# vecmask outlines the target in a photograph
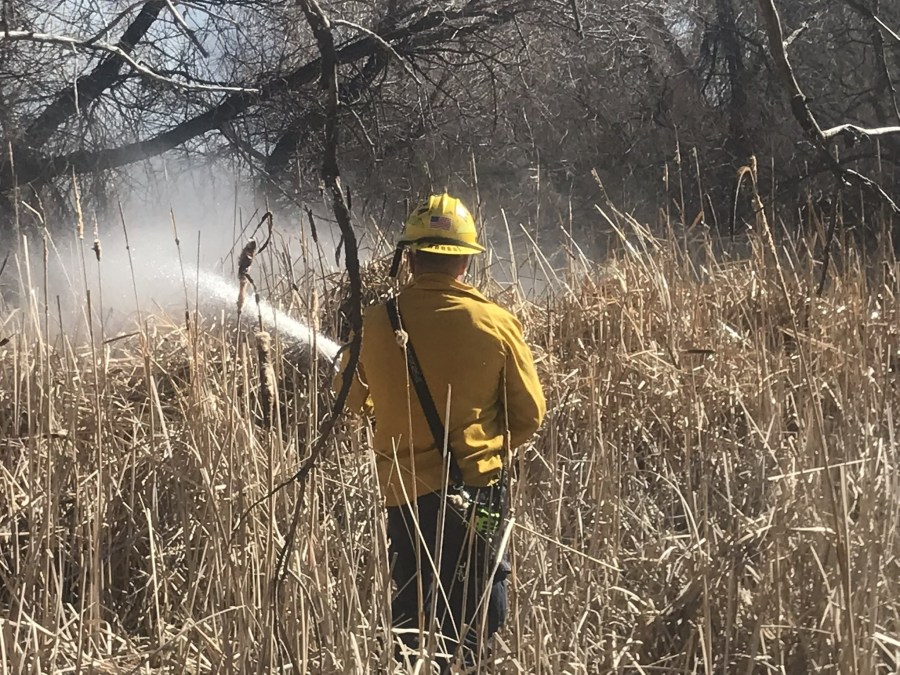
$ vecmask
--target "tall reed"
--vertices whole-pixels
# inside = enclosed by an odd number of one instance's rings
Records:
[[[560,673],[633,672],[895,672],[900,666],[900,611],[898,439],[900,322],[896,260],[882,259],[877,267],[846,248],[823,296],[815,297],[818,263],[778,243],[761,221],[747,240],[743,258],[712,252],[721,246],[708,238],[659,240],[625,216],[603,209],[620,240],[607,261],[593,264],[571,241],[542,294],[532,296],[492,278],[486,288],[523,318],[549,402],[549,416],[535,440],[517,455],[513,501],[511,613],[494,649],[489,672]],[[19,299],[0,308],[0,412],[0,657],[4,673],[281,672],[291,651],[304,673],[369,673],[389,665],[389,583],[384,516],[373,476],[367,421],[347,422],[312,482],[282,594],[272,597],[274,563],[298,496],[293,486],[279,492],[240,521],[247,508],[297,467],[326,404],[327,367],[307,362],[276,333],[259,339],[220,318],[234,309],[199,310],[196,323],[145,311],[136,335],[100,335],[92,298],[82,298],[91,339],[75,342],[51,320],[39,273],[21,250],[0,282],[9,285],[15,267]],[[336,333],[341,280],[288,271],[258,284],[298,316]],[[516,280],[552,267],[547,253],[531,249],[501,276]],[[385,288],[373,266],[368,289],[376,298]],[[278,642],[272,612],[277,611],[290,644]]]

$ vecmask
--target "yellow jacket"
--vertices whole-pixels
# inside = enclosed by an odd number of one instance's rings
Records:
[[[521,325],[515,317],[487,299],[474,288],[443,274],[423,274],[399,294],[398,306],[438,412],[448,431],[450,443],[467,485],[486,486],[500,474],[507,431],[510,449],[520,446],[537,430],[547,409],[531,353],[523,338]],[[354,412],[375,412],[374,446],[378,476],[388,506],[399,505],[441,488],[445,469],[413,387],[408,379],[404,354],[394,337],[384,303],[368,308],[364,315],[360,363],[347,405]],[[449,424],[445,418],[449,386],[450,394]],[[343,376],[336,376],[334,386],[339,389]]]

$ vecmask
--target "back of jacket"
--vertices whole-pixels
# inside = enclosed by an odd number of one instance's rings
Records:
[[[422,370],[467,484],[487,486],[500,472],[507,431],[513,449],[529,438],[538,429],[546,408],[530,350],[524,343],[521,326],[517,319],[472,288],[445,275],[424,274],[399,294],[398,305],[405,329],[420,361]],[[358,410],[373,409],[375,417],[375,448],[379,480],[388,505],[399,505],[442,487],[445,468],[407,372],[404,354],[392,331],[385,305],[370,307],[364,315],[360,367],[347,405]],[[449,422],[444,419],[449,396]]]

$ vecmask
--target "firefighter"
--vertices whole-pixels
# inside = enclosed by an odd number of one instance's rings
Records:
[[[474,219],[462,202],[446,194],[432,195],[409,214],[396,254],[392,275],[405,249],[413,281],[394,300],[368,308],[364,314],[360,361],[348,399],[349,409],[375,415],[374,449],[378,478],[386,505],[391,573],[396,587],[392,605],[392,622],[400,640],[413,650],[421,646],[420,637],[433,629],[440,635],[445,669],[451,656],[462,651],[466,662],[472,661],[485,641],[503,624],[507,611],[508,561],[496,553],[506,502],[506,467],[512,450],[529,439],[539,427],[546,410],[544,397],[519,320],[463,281],[470,257],[486,250],[478,242]],[[339,388],[343,374],[338,374],[334,385]]]

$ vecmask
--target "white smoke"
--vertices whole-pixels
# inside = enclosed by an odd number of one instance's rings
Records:
[[[190,181],[179,186],[159,185],[154,201],[134,199],[122,205],[122,212],[102,219],[86,213],[82,240],[78,238],[75,223],[56,228],[46,239],[47,255],[43,255],[41,239],[20,242],[12,258],[20,276],[10,288],[18,298],[16,305],[34,301],[49,318],[49,330],[76,343],[85,341],[91,331],[100,341],[139,329],[151,315],[168,314],[179,318],[186,309],[210,316],[237,317],[237,262],[241,249],[249,241],[267,208],[255,204],[251,195],[221,181],[218,185],[208,181],[204,186]],[[327,214],[318,207],[317,232],[318,246],[313,246],[307,217],[276,213],[272,246],[268,254],[258,256],[251,273],[265,296],[263,277],[269,281],[289,272],[315,286],[301,289],[308,296],[325,289],[323,277],[337,271],[334,255],[337,240]],[[312,346],[325,359],[334,360],[339,345],[262,298],[258,308],[254,294],[248,292],[243,314],[255,321],[258,315],[267,329],[289,342]],[[298,253],[304,246],[313,273],[308,274]],[[254,234],[258,242],[267,235],[265,226]],[[99,261],[93,250],[95,239],[99,242]],[[8,272],[1,281],[6,282],[13,276]]]

